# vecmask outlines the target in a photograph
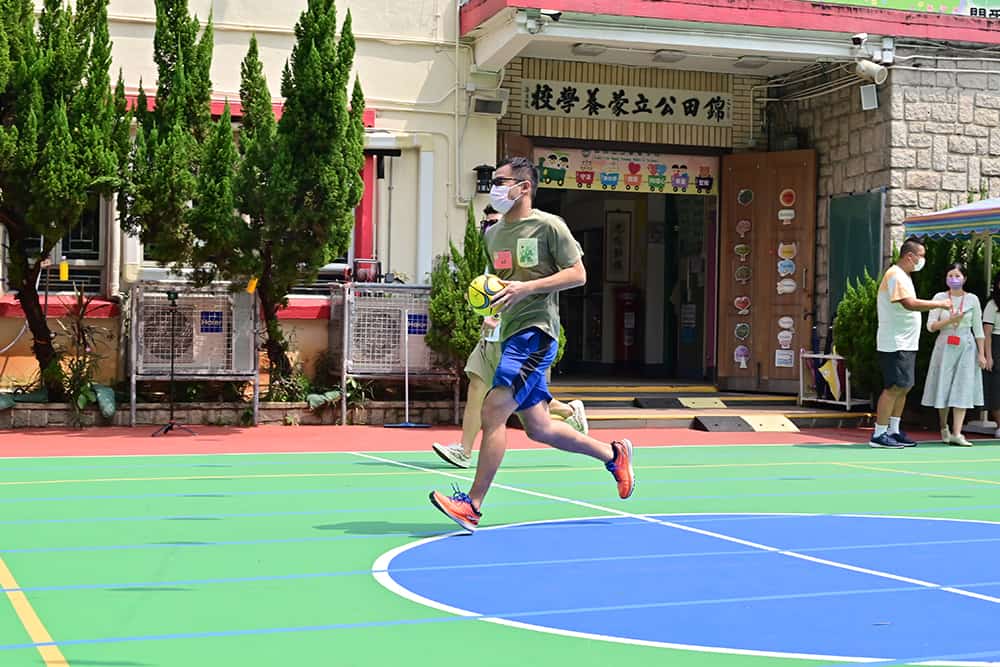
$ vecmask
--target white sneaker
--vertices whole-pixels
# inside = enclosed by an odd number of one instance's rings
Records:
[[[965,438],[964,434],[960,433],[952,436],[951,440],[947,443],[950,445],[966,447],[971,447],[974,445]]]
[[[994,436],[995,439],[1000,439],[1000,428],[999,428],[995,431]]]
[[[579,400],[569,401],[568,405],[573,409],[573,414],[569,417],[565,419],[566,423],[579,432],[585,435],[589,434],[589,425],[587,420],[583,402]]]
[[[444,460],[454,466],[460,468],[470,468],[471,456],[465,454],[463,447],[460,443],[455,443],[447,445],[442,445],[436,442],[432,446],[433,451],[439,455]]]

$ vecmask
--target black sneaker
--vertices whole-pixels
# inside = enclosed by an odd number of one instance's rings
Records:
[[[903,448],[906,446],[895,439],[895,437],[886,432],[878,436],[873,436],[869,442],[869,446],[873,448]]]
[[[891,434],[892,439],[893,439],[898,443],[905,447],[913,447],[918,444],[908,436],[905,432],[899,431],[899,432]]]

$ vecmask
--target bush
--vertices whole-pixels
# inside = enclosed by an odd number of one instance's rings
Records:
[[[463,250],[459,251],[454,244],[450,244],[450,252],[436,258],[431,276],[431,294],[429,308],[430,323],[426,339],[428,346],[442,357],[453,370],[460,373],[480,337],[482,318],[476,315],[469,306],[466,299],[467,288],[473,277],[481,273],[487,264],[487,255],[483,239],[476,223],[473,210],[470,205],[465,231]]]
[[[869,274],[866,269],[864,276],[853,285],[849,281],[844,295],[838,306],[834,326],[834,342],[837,353],[845,358],[847,367],[851,374],[852,385],[861,392],[869,392],[873,395],[881,389],[882,381],[878,360],[876,339],[877,329],[877,298],[879,282]]]

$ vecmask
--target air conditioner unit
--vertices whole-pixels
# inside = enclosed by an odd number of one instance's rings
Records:
[[[180,292],[176,306],[172,306],[163,287],[156,285],[144,285],[136,294],[134,316],[136,376],[145,377],[162,377],[169,373],[172,357],[177,377],[248,376],[256,373],[254,359],[255,349],[254,298],[244,292],[229,293],[225,290],[188,290]]]
[[[505,89],[500,89],[493,91],[476,91],[471,93],[470,98],[470,113],[477,115],[488,116],[496,118],[506,116],[509,99],[509,91]]]

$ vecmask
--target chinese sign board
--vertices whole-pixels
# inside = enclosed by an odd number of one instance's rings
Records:
[[[941,2],[920,0],[823,0],[831,4],[835,4],[874,8],[970,16],[980,18],[1000,18],[1000,0],[945,0]]]
[[[714,157],[577,149],[556,149],[539,147],[534,150],[533,159],[538,168],[540,187],[558,189],[699,195],[718,195],[719,159]]]
[[[524,81],[523,113],[552,117],[582,118],[636,122],[718,126],[729,128],[732,124],[732,101],[730,95],[718,92],[622,86],[608,84],[582,83],[530,79]]]

